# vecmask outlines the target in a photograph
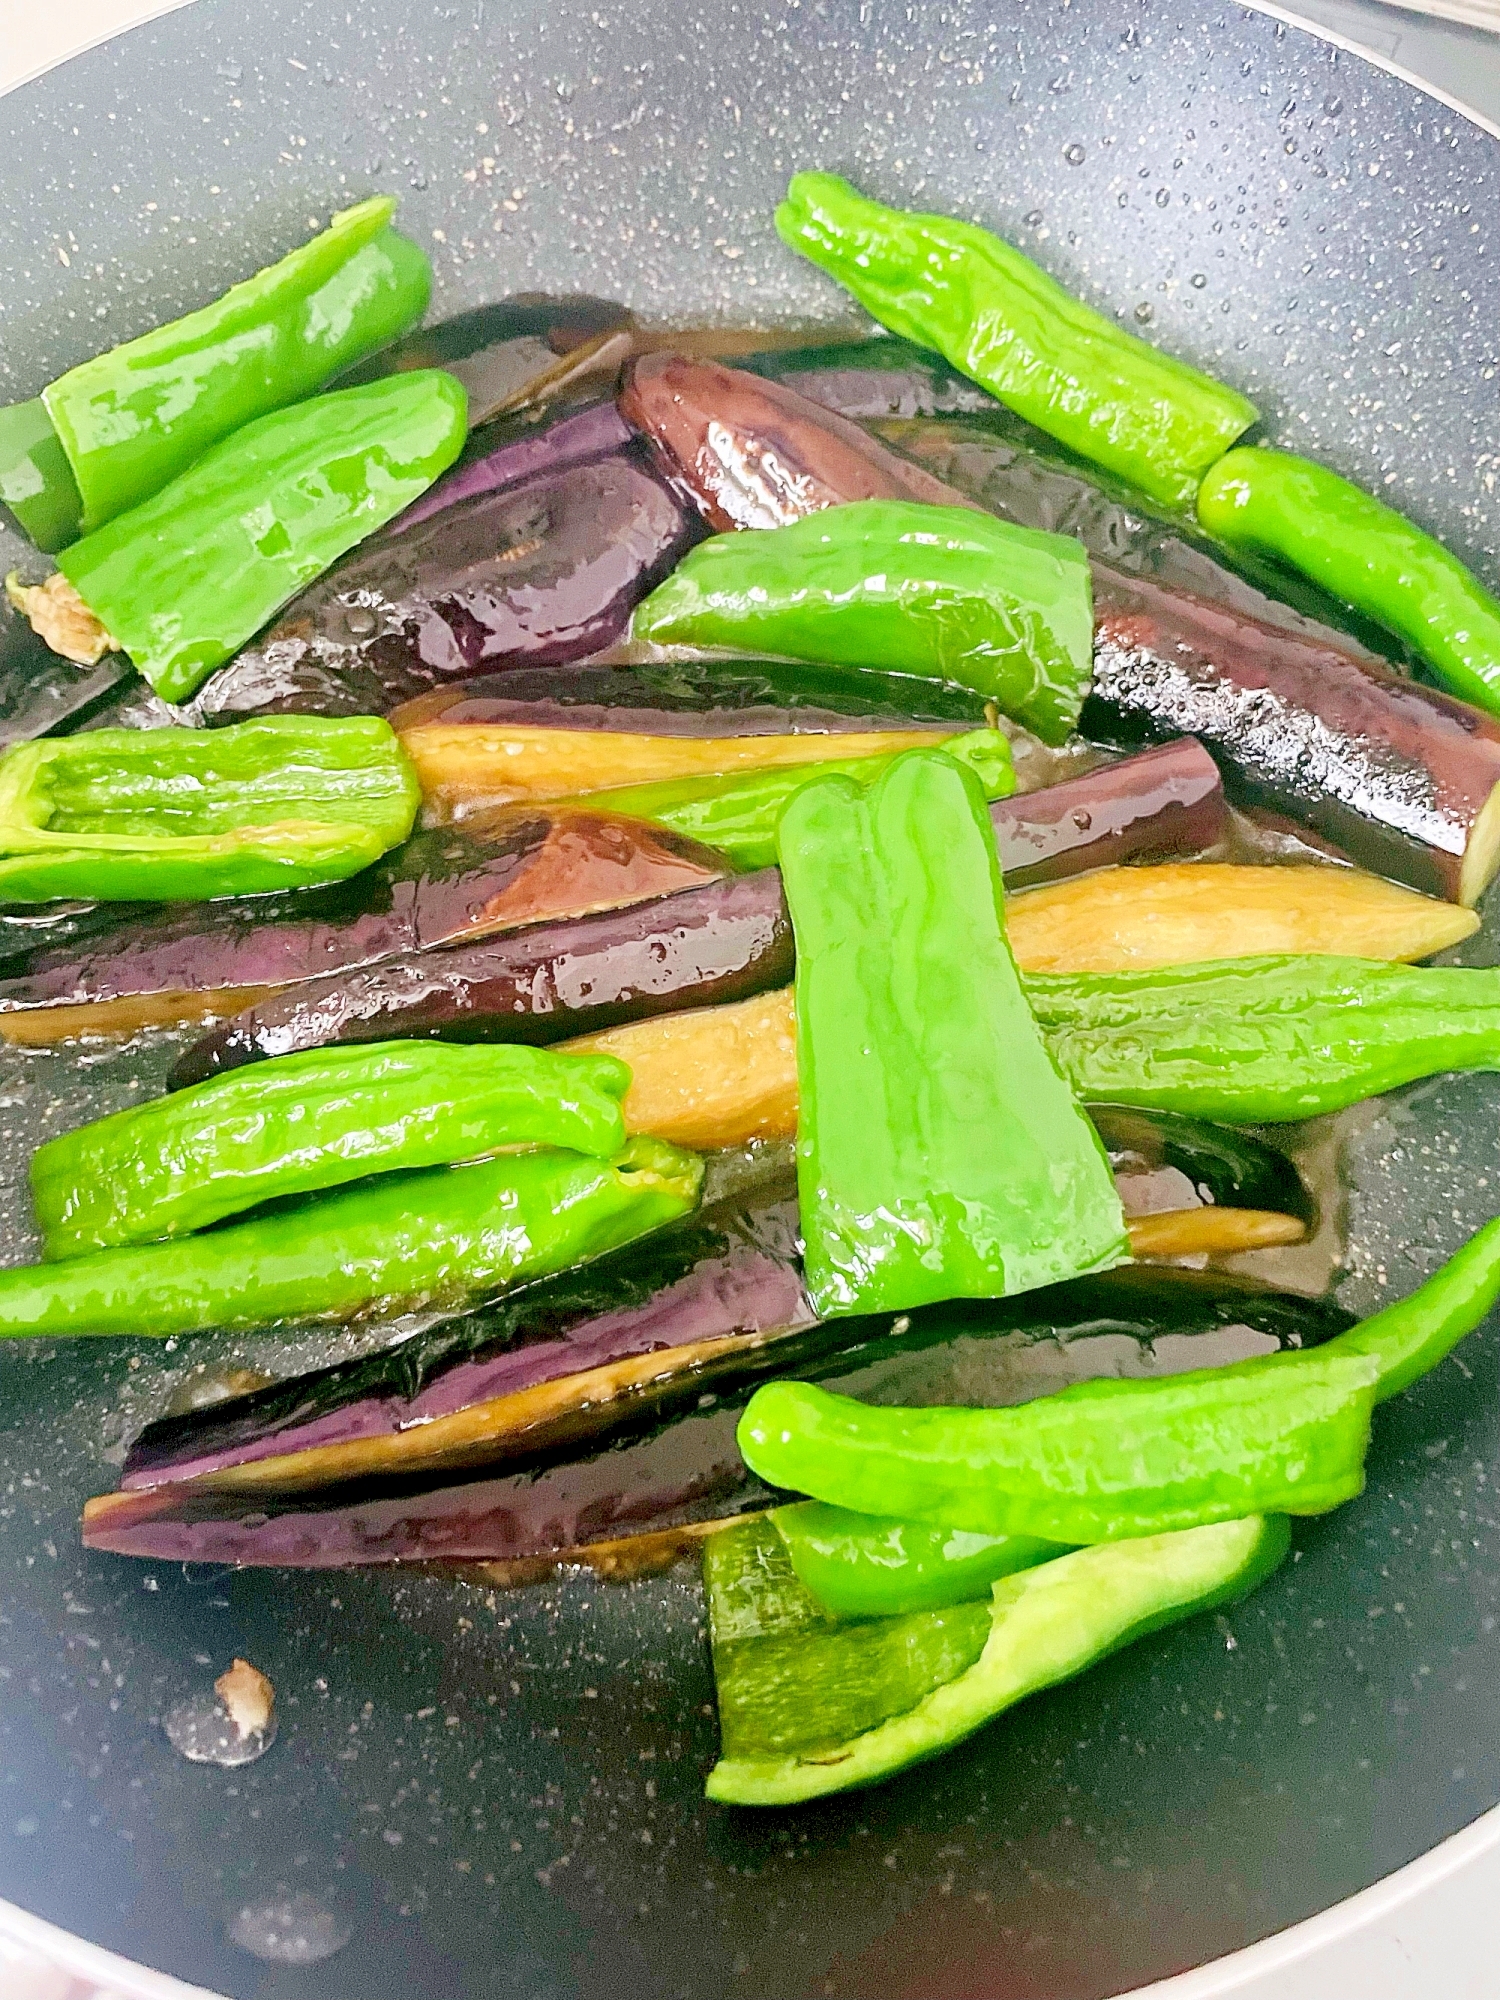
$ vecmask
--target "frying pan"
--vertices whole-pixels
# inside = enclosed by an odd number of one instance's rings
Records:
[[[95,1942],[240,2000],[815,1994],[1085,2000],[1206,1960],[1325,1908],[1422,1853],[1500,1800],[1500,1329],[1492,1326],[1381,1416],[1364,1499],[1298,1531],[1296,1560],[1244,1607],[1161,1634],[885,1789],[790,1814],[734,1815],[701,1800],[715,1737],[701,1598],[688,1574],[620,1589],[579,1581],[497,1597],[425,1575],[187,1574],[80,1552],[80,1503],[114,1482],[124,1437],[170,1395],[188,1353],[109,1343],[0,1353],[0,1895]],[[1321,456],[1446,536],[1500,583],[1493,384],[1500,354],[1495,140],[1406,83],[1263,15],[1150,0],[770,0],[258,0],[204,0],[42,78],[0,103],[0,394],[19,397],[91,351],[206,298],[372,187],[401,193],[403,222],[433,250],[441,312],[521,288],[612,293],[656,321],[844,322],[845,303],[774,241],[769,211],[791,169],[833,166],[885,198],[977,216],[1020,243],[1085,297],[1255,395],[1274,439]],[[1361,1311],[1411,1288],[1500,1204],[1500,1079],[1469,1078],[1409,1090],[1344,1130],[1352,1247],[1344,1297]],[[36,1139],[157,1088],[173,1051],[162,1040],[122,1051],[0,1054],[0,1186],[7,1257],[33,1252],[23,1166]],[[174,1701],[199,1697],[236,1652],[269,1672],[280,1694],[280,1743],[240,1771],[187,1764],[159,1726]],[[255,1366],[273,1343],[205,1337],[192,1357]],[[292,1340],[305,1362],[330,1352],[328,1335]],[[1493,923],[1466,956],[1496,957]]]

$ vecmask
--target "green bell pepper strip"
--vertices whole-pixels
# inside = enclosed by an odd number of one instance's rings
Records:
[[[1493,713],[1500,713],[1500,604],[1454,554],[1399,513],[1321,465],[1295,455],[1263,448],[1233,450],[1208,472],[1198,494],[1198,514],[1203,527],[1232,548],[1251,550],[1301,571],[1333,595],[1402,637],[1457,695]]]
[[[755,1392],[738,1426],[739,1447],[749,1467],[770,1483],[857,1512],[899,1515],[983,1534],[1025,1535],[1077,1545],[1173,1531],[1261,1512],[1319,1514],[1360,1493],[1378,1369],[1374,1358],[1324,1347],[1164,1378],[1095,1380],[1011,1409],[893,1408],[866,1405],[803,1382],[775,1381]]]
[[[375,1310],[455,1305],[581,1264],[693,1210],[703,1171],[698,1158],[655,1140],[636,1138],[609,1162],[555,1149],[509,1154],[477,1163],[386,1175],[227,1224],[208,1233],[0,1271],[0,1338],[126,1335],[155,1338],[219,1327],[267,1325],[283,1320],[348,1319]]]
[[[1388,1399],[1431,1370],[1489,1315],[1500,1296],[1500,1217],[1482,1226],[1466,1244],[1414,1292],[1336,1337],[1318,1351],[1370,1356],[1379,1367],[1375,1393],[1377,1403]]]
[[[783,241],[831,274],[890,331],[934,350],[1032,424],[1169,507],[1188,511],[1204,473],[1259,418],[1255,406],[1237,392],[1143,342],[1072,297],[1020,252],[979,226],[939,216],[892,209],[864,197],[836,174],[795,174],[774,219]]]
[[[1089,1101],[1122,1103],[1233,1123],[1294,1121],[1329,1113],[1415,1080],[1446,1072],[1500,1069],[1500,968],[1411,967],[1329,956],[1276,956],[1109,975],[1028,975],[1025,994],[1054,1061],[1079,1096]]]
[[[0,413],[0,495],[43,548],[56,549],[151,497],[220,440],[254,420],[302,399],[421,319],[431,292],[431,268],[421,249],[389,228],[395,200],[376,196],[338,214],[321,234],[200,309],[99,355],[55,379],[35,402]]]
[[[394,1042],[291,1054],[125,1110],[51,1140],[35,1151],[30,1173],[36,1219],[44,1234],[43,1257],[54,1259],[189,1233],[270,1199],[315,1192],[374,1174],[471,1160],[504,1148],[543,1146],[607,1158],[622,1150],[626,1138],[621,1102],[630,1079],[628,1066],[609,1056],[574,1056],[521,1046]]]
[[[882,757],[831,759],[792,767],[772,768],[743,775],[710,775],[615,788],[586,796],[587,805],[664,825],[680,834],[718,849],[744,870],[773,865],[777,857],[777,827],[787,802],[805,783],[839,774],[866,788],[891,767],[896,753]],[[942,741],[940,751],[973,770],[989,801],[1009,796],[1016,788],[1009,740],[998,730],[982,729]]]
[[[1051,743],[1061,742],[1075,726],[1092,676],[1093,627],[1090,570],[1080,542],[1021,527],[969,510],[904,501],[872,500],[845,504],[775,529],[715,536],[699,545],[633,613],[633,637],[662,645],[688,645],[916,675],[969,687]]]
[[[181,729],[103,730],[18,744],[0,758],[0,901],[29,902],[58,897],[118,900],[179,901],[261,893],[340,880],[371,864],[410,833],[421,798],[418,779],[395,734],[383,719],[272,716],[209,732]]]
[[[1290,1551],[1285,1519],[1254,1517],[1110,1546],[1082,1549],[995,1583],[990,1603],[818,1629],[807,1616],[798,1630],[763,1522],[748,1523],[710,1538],[705,1558],[723,1751],[706,1783],[708,1797],[729,1805],[784,1806],[874,1783],[953,1747],[1026,1696],[1073,1677],[1134,1640],[1192,1615],[1239,1600],[1272,1574]],[[758,1564],[782,1599],[782,1631],[759,1637],[721,1636],[720,1606],[733,1600],[737,1573]]]
[[[114,641],[165,700],[183,702],[291,597],[426,490],[457,456],[466,435],[466,397],[458,380],[440,369],[400,373],[357,388],[327,393],[258,419],[219,443],[158,493],[62,551],[58,567]]]
[[[769,1515],[783,1541],[797,1579],[825,1611],[840,1618],[888,1617],[932,1610],[985,1597],[998,1579],[1067,1553],[1069,1545],[1026,1536],[988,1535],[926,1523],[862,1514],[813,1500],[775,1508]]]
[[[820,1317],[908,1308],[956,1296],[1006,1296],[1116,1262],[1126,1254],[1123,1217],[1110,1166],[1096,1133],[1056,1071],[1034,1027],[1004,935],[1002,887],[993,831],[975,774],[937,750],[902,753],[869,791],[842,777],[812,782],[796,792],[780,820],[780,863],[797,945],[798,1178],[809,1294]]]

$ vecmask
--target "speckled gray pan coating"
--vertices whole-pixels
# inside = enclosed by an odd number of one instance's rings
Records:
[[[1258,1937],[1376,1879],[1500,1799],[1500,1530],[1489,1486],[1500,1440],[1495,1331],[1381,1415],[1366,1499],[1297,1535],[1298,1558],[1245,1609],[1161,1636],[886,1790],[793,1815],[736,1816],[700,1802],[714,1738],[700,1602],[690,1577],[617,1591],[579,1582],[498,1599],[427,1579],[186,1576],[78,1552],[78,1503],[114,1481],[124,1432],[161,1408],[189,1365],[263,1362],[273,1342],[208,1338],[175,1352],[51,1349],[0,1354],[0,1892],[112,1946],[230,1994],[294,2000],[490,2000],[490,1996],[1103,1995]],[[0,102],[0,389],[28,394],[62,366],[207,296],[371,188],[390,188],[436,259],[441,311],[526,286],[614,293],[654,319],[836,322],[847,315],[833,287],[779,250],[768,218],[787,172],[804,164],[846,169],[874,192],[994,222],[1092,300],[1260,397],[1274,438],[1320,453],[1436,527],[1499,580],[1494,447],[1500,317],[1495,142],[1408,86],[1258,15],[1128,0],[739,4],[204,0]],[[1352,1193],[1351,1304],[1400,1294],[1500,1203],[1500,1081],[1421,1087],[1345,1129]],[[32,1250],[22,1173],[35,1139],[157,1086],[173,1051],[165,1041],[120,1053],[0,1055],[0,1160],[10,1257]],[[239,1772],[186,1764],[157,1724],[239,1652],[271,1674],[281,1705],[276,1749]],[[308,1333],[292,1351],[308,1360],[352,1343]],[[1467,955],[1496,957],[1493,926]]]

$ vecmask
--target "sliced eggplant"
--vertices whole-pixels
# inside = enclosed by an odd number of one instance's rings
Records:
[[[540,1453],[534,1462],[474,1483],[336,1490],[322,1501],[291,1491],[228,1491],[197,1480],[177,1480],[102,1496],[87,1505],[83,1532],[86,1546],[157,1559],[314,1568],[403,1560],[463,1561],[485,1580],[511,1582],[552,1564],[585,1561],[599,1544],[623,1544],[597,1563],[605,1572],[632,1573],[629,1542],[642,1536],[644,1563],[660,1561],[690,1532],[771,1502],[776,1496],[746,1469],[734,1438],[748,1385],[718,1401],[709,1399],[584,1457],[561,1460]],[[1098,1375],[1154,1375],[1228,1363],[1287,1347],[1312,1346],[1346,1328],[1352,1318],[1330,1302],[1288,1298],[1243,1281],[1134,1267],[1004,1302],[965,1301],[892,1320],[837,1322],[837,1347],[809,1354],[783,1371],[869,1402],[903,1406],[1016,1404]]]
[[[1140,1111],[1128,1106],[1088,1105],[1088,1112],[1107,1150],[1127,1214],[1134,1217],[1206,1207],[1284,1213],[1311,1227],[1317,1220],[1317,1206],[1288,1156],[1255,1136],[1174,1113]]]
[[[583,810],[540,807],[476,816],[459,828],[419,833],[373,868],[334,888],[124,913],[96,923],[90,936],[39,944],[0,978],[0,1041],[37,1047],[79,1036],[123,1035],[147,1025],[185,1025],[236,1012],[290,986],[402,953],[659,898],[722,878],[724,866],[714,852],[647,823]]]
[[[894,336],[832,346],[807,346],[746,355],[739,365],[746,371],[760,375],[845,418],[866,421],[973,414],[1008,418],[1010,413],[981,387],[953,371],[937,354]]]

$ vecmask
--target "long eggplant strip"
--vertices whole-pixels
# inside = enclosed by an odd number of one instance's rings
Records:
[[[614,731],[551,730],[437,722],[406,730],[400,740],[419,773],[428,812],[450,819],[491,807],[558,799],[683,777],[732,774],[820,761],[830,754],[821,736],[805,734],[698,739],[676,736],[646,736]],[[887,756],[939,740],[931,730],[861,732],[839,750],[848,757]]]
[[[499,946],[431,953],[397,953],[365,972],[333,975],[248,1008],[187,1051],[173,1076],[177,1084],[195,1082],[223,1067],[336,1039],[372,1039],[409,1034],[544,1041],[767,990],[791,977],[791,936],[776,870],[763,870],[707,893],[673,896],[626,921],[610,915],[532,932]],[[1047,789],[995,803],[990,810],[1004,870],[1014,866],[1019,881],[1049,879],[1134,855],[1197,851],[1218,839],[1224,825],[1224,798],[1212,760],[1195,743],[1170,743]]]
[[[1133,1258],[1171,1258],[1232,1255],[1298,1243],[1306,1237],[1306,1224],[1298,1217],[1280,1212],[1222,1207],[1216,1205],[1127,1216],[1127,1233]]]
[[[384,862],[336,891],[316,890],[263,899],[236,899],[136,916],[72,947],[40,946],[13,976],[0,981],[0,1041],[43,1047],[78,1036],[127,1035],[144,1026],[177,1026],[233,1015],[300,981],[409,951],[643,902],[718,879],[724,863],[710,851],[643,822],[578,809],[512,809],[475,818],[461,829],[419,834]]]
[[[219,1492],[190,1481],[104,1495],[87,1503],[85,1545],[148,1557],[313,1568],[402,1560],[521,1564],[506,1580],[533,1580],[540,1565],[591,1560],[577,1551],[616,1543],[603,1572],[630,1575],[637,1536],[647,1562],[669,1560],[674,1538],[770,1503],[775,1496],[744,1465],[733,1434],[749,1388],[710,1406],[681,1409],[644,1435],[628,1433],[586,1457],[536,1462],[485,1480],[422,1490],[334,1493],[323,1506],[312,1495]],[[1352,1325],[1351,1317],[1329,1302],[1291,1299],[1239,1281],[1139,1267],[1002,1302],[965,1302],[897,1322],[844,1322],[842,1346],[792,1362],[786,1373],[873,1404],[1004,1406],[1048,1395],[1070,1382],[1179,1373],[1322,1342]]]
[[[1150,868],[1116,868],[1038,888],[1007,900],[1006,924],[1016,961],[1026,972],[1079,974],[1141,970],[1227,958],[1311,953],[1399,961],[1419,960],[1460,942],[1480,928],[1476,914],[1357,871],[1316,866],[1267,868],[1221,864],[1170,863]]]

